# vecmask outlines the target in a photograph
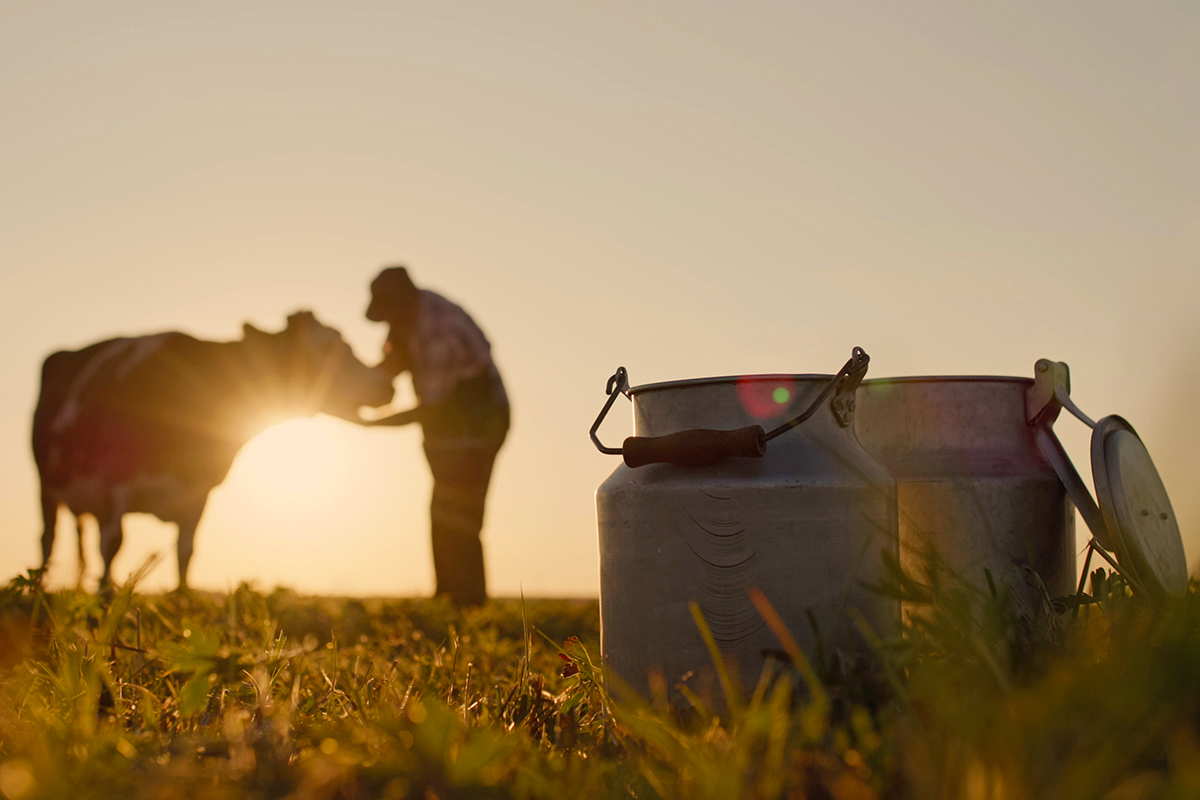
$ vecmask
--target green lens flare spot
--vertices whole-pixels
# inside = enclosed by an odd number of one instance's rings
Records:
[[[785,387],[780,386],[774,389],[772,396],[776,403],[782,405],[787,403],[790,399],[790,391]]]

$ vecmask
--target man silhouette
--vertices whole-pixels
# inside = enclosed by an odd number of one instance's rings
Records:
[[[431,536],[438,595],[446,595],[458,606],[480,605],[487,599],[486,582],[480,533],[493,464],[509,428],[509,401],[483,332],[462,308],[434,292],[417,289],[403,266],[385,268],[371,283],[371,300],[365,316],[370,320],[390,324],[381,367],[395,377],[410,371],[418,404],[415,408],[363,424],[375,426],[400,426],[419,421],[424,433],[424,451],[434,479],[431,506]]]

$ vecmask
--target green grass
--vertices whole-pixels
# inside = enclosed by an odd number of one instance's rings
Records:
[[[755,599],[797,668],[773,684],[727,688],[719,716],[700,698],[685,710],[609,697],[598,666],[598,609],[596,603],[540,600],[498,601],[465,614],[440,601],[312,598],[242,587],[227,595],[140,595],[127,588],[107,600],[75,591],[42,592],[31,574],[0,591],[0,792],[10,800],[87,797],[154,798],[591,798],[1101,798],[1200,797],[1200,599],[1194,585],[1185,600],[1160,609],[1133,599],[1120,579],[1098,572],[1083,605],[1049,604],[1033,617],[1017,616],[1003,593],[972,590],[934,566],[923,576],[905,576],[895,567],[885,590],[921,607],[898,637],[879,643],[873,670],[846,671],[836,655],[800,654],[763,598]]]

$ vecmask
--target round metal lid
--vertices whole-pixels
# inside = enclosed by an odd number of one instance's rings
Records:
[[[1150,593],[1160,598],[1184,596],[1188,583],[1187,565],[1180,530],[1165,488],[1144,445],[1128,422],[1119,416],[1113,415],[1101,419],[1095,426],[1091,440],[1091,458],[1098,504],[1115,545],[1118,562]]]

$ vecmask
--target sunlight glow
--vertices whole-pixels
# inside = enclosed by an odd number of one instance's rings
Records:
[[[338,504],[351,485],[353,458],[345,430],[338,421],[325,417],[292,420],[274,425],[258,435],[243,448],[238,457],[238,470],[248,494],[256,504],[269,509],[290,508],[293,513],[323,511]]]

